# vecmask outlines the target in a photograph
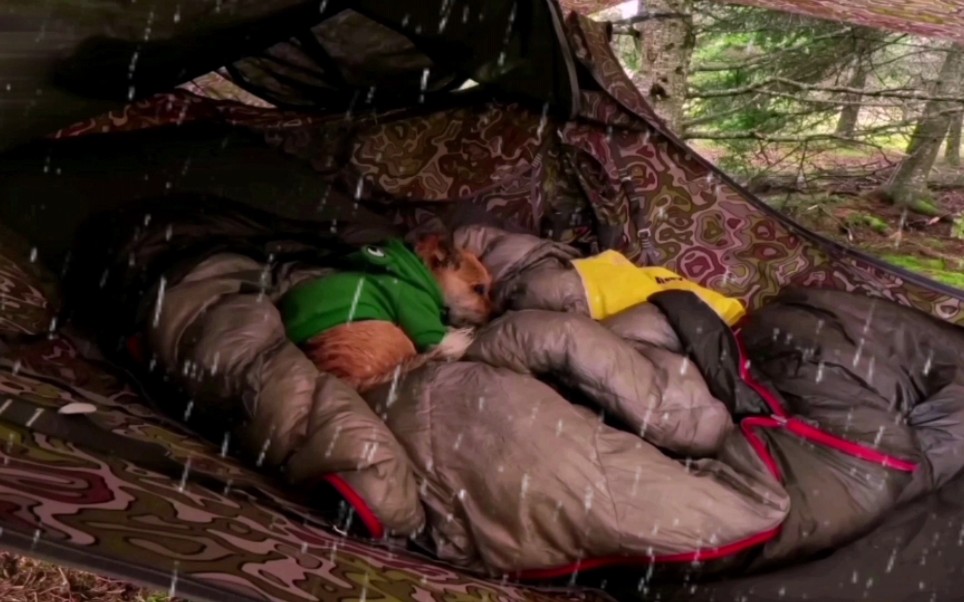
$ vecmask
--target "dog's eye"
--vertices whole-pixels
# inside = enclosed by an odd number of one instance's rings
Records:
[[[473,292],[478,295],[483,296],[486,294],[486,288],[485,286],[481,284],[477,284],[472,287]]]

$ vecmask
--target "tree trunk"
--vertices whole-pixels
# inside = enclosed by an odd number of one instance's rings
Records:
[[[949,128],[946,140],[945,158],[948,164],[954,167],[961,167],[961,161],[962,128],[964,130],[964,105],[960,110],[954,113],[951,117]]]
[[[882,33],[865,28],[854,28],[853,33],[855,37],[854,46],[854,54],[851,75],[846,87],[861,90],[865,88],[870,68],[870,58],[876,48],[876,44],[882,37]],[[842,97],[844,101],[848,103],[843,106],[835,130],[836,135],[848,138],[852,138],[855,132],[858,121],[862,97],[858,94],[853,94]]]
[[[658,19],[644,21],[636,26],[641,34],[641,40],[636,49],[640,53],[639,70],[632,78],[657,114],[666,121],[667,125],[672,131],[680,133],[683,120],[690,61],[695,41],[693,24],[690,18],[693,0],[639,0],[639,13],[682,13],[686,18]]]
[[[913,209],[927,205],[927,179],[934,164],[952,118],[953,103],[932,100],[927,102],[923,113],[914,130],[907,152],[907,156],[891,177],[886,190],[895,204]],[[948,48],[946,57],[937,80],[931,88],[932,94],[936,96],[952,96],[959,93],[961,88],[960,80],[964,69],[964,45],[954,44]]]

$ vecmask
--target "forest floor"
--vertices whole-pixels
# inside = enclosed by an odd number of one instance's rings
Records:
[[[0,552],[0,601],[5,602],[187,602],[161,593],[157,593],[129,584],[85,572],[65,568],[21,556]]]
[[[837,195],[792,195],[783,201],[783,212],[808,228],[844,244],[860,249],[889,262],[959,288],[964,289],[964,238],[955,235],[956,226],[950,218],[941,219],[904,212],[891,204],[875,199]],[[940,191],[936,196],[935,204],[949,215],[964,215],[964,188]]]
[[[932,172],[930,204],[937,215],[927,216],[903,210],[874,194],[885,182],[903,155],[898,151],[879,151],[837,150],[808,157],[803,167],[794,162],[781,163],[773,157],[752,157],[748,168],[761,175],[744,177],[750,190],[805,227],[846,245],[859,249],[897,265],[964,290],[964,169],[940,164]],[[694,145],[702,155],[714,162],[727,164],[720,151],[712,147]],[[801,171],[807,176],[802,179],[796,174]]]

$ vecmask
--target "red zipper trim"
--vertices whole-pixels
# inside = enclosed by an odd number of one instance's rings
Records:
[[[871,448],[836,436],[797,419],[790,418],[785,425],[788,431],[810,441],[836,450],[851,456],[896,470],[908,472],[914,472],[918,467],[917,463],[888,455]]]
[[[578,572],[617,566],[647,566],[653,564],[675,564],[714,560],[739,553],[761,545],[775,538],[780,533],[781,525],[777,527],[719,547],[699,549],[691,552],[648,556],[611,556],[586,559],[558,567],[520,571],[512,575],[518,580],[548,580],[566,577]],[[751,417],[741,421],[740,426],[744,435],[768,469],[779,481],[783,481],[782,471],[763,440],[754,432],[754,428],[780,428],[781,421],[771,417]]]
[[[356,492],[342,477],[334,474],[324,475],[325,480],[351,505],[373,539],[380,539],[384,537],[386,530],[383,524],[361,495]],[[136,363],[144,363],[144,344],[142,335],[137,334],[128,338],[126,342],[127,351]]]
[[[356,513],[369,532],[372,538],[377,539],[382,539],[385,535],[385,528],[383,524],[361,495],[356,492],[341,476],[334,474],[328,474],[323,477],[347,502],[351,504]]]
[[[765,441],[758,436],[754,430],[756,428],[779,428],[782,422],[771,417],[750,417],[743,419],[740,423],[740,427],[745,437],[759,457],[764,463],[771,474],[779,481],[783,484],[784,478],[781,467],[771,453]]]
[[[869,447],[833,435],[789,415],[778,398],[752,375],[739,325],[733,332],[739,354],[739,377],[762,398],[774,415],[744,418],[740,423],[741,432],[771,474],[782,483],[785,479],[782,470],[765,442],[755,431],[760,428],[777,429],[782,428],[802,438],[863,460],[873,462],[893,469],[910,472],[917,469],[916,463],[891,456]],[[521,571],[513,574],[519,580],[548,580],[566,577],[578,572],[618,566],[627,567],[705,561],[718,559],[745,551],[774,539],[780,532],[782,525],[778,527],[723,546],[684,553],[652,556],[612,556],[587,559],[559,567]]]
[[[802,438],[833,449],[854,457],[900,471],[913,472],[919,467],[917,463],[886,454],[868,446],[839,437],[790,416],[775,395],[752,375],[744,344],[739,327],[732,332],[739,351],[740,371],[741,379],[757,393],[767,404],[773,413],[779,418],[778,423],[788,431]],[[742,422],[757,419],[749,418]]]
[[[779,526],[775,528],[732,543],[717,547],[700,549],[692,552],[654,556],[613,556],[593,558],[560,567],[528,570],[515,573],[514,577],[520,580],[551,580],[570,576],[581,571],[588,571],[617,566],[623,567],[638,566],[648,566],[654,564],[680,564],[714,560],[733,555],[763,544],[777,536],[780,530]]]

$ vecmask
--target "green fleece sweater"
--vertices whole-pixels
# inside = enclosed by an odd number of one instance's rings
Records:
[[[283,297],[279,305],[288,335],[296,344],[301,344],[331,328],[349,323],[370,320],[390,321],[398,325],[412,340],[418,349],[423,350],[439,343],[447,332],[443,319],[444,311],[444,298],[438,283],[424,262],[400,240],[392,240],[383,246],[366,246],[349,258],[358,270],[341,272],[304,283],[294,288]]]

